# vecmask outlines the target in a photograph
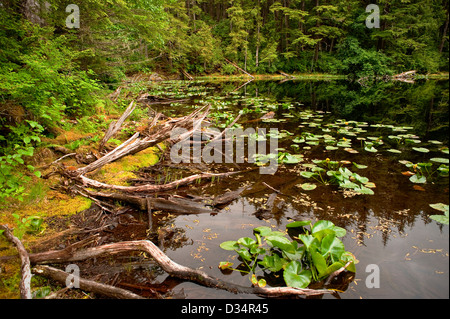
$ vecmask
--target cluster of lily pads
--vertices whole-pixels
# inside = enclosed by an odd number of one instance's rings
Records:
[[[321,184],[326,185],[331,185],[329,184],[337,185],[342,188],[351,190],[358,194],[364,194],[373,195],[374,193],[372,189],[376,187],[374,183],[369,181],[368,177],[363,177],[343,165],[346,164],[352,164],[347,161],[333,161],[328,158],[325,160],[313,160],[313,164],[303,164],[303,166],[309,168],[309,171],[304,171],[300,172],[301,176],[308,179],[312,179]],[[298,186],[305,190],[312,190],[316,188],[317,184],[305,183]],[[368,168],[367,166],[353,162],[353,167],[360,169]]]
[[[347,271],[356,272],[355,265],[358,261],[353,254],[345,250],[345,246],[339,238],[346,235],[346,230],[335,225],[331,221],[321,220],[313,224],[309,221],[296,221],[286,225],[287,229],[296,231],[299,235],[288,238],[286,232],[274,231],[269,227],[264,226],[255,228],[254,233],[255,238],[244,237],[234,241],[227,241],[220,244],[221,248],[228,251],[233,251],[238,254],[241,264],[233,268],[234,263],[228,261],[220,262],[219,268],[224,271],[238,271],[248,275],[253,285],[263,287],[267,284],[265,276],[273,274],[282,276],[287,286],[297,288],[307,288],[312,282],[316,282],[326,278],[335,271],[347,266]],[[264,275],[258,277],[259,272]]]

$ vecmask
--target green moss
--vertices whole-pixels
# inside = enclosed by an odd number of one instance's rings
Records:
[[[109,184],[124,186],[128,186],[127,180],[138,177],[132,172],[139,170],[139,168],[151,166],[155,165],[159,160],[159,152],[158,148],[154,147],[142,151],[136,154],[127,156],[115,162],[106,165],[96,173],[95,178],[100,181]]]

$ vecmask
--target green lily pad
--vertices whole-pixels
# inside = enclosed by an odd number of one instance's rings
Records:
[[[418,152],[424,153],[428,153],[429,151],[429,149],[423,147],[417,148],[419,147],[412,147],[412,149]]]
[[[354,162],[353,161],[353,165],[357,168],[360,169],[364,169],[368,167],[367,165],[358,164]]]
[[[389,149],[386,151],[393,153],[399,154],[402,153],[400,150],[394,149]]]
[[[418,184],[422,184],[426,183],[427,180],[425,176],[419,176],[416,174],[412,176],[408,179],[412,182]]]
[[[449,164],[449,159],[445,158],[432,158],[429,160],[437,163],[445,164]]]
[[[317,185],[309,183],[304,183],[299,185],[303,190],[308,191],[313,190],[317,188]]]

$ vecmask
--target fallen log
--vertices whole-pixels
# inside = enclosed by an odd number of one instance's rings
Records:
[[[283,76],[287,78],[294,78],[294,76],[288,74],[278,70],[277,72],[281,74]]]
[[[75,287],[82,290],[96,293],[110,298],[123,299],[146,299],[127,290],[109,285],[104,284],[100,283],[90,280],[79,277],[79,287]],[[40,276],[48,277],[62,284],[66,284],[67,277],[73,275],[53,267],[42,265],[40,265],[33,268],[33,273]]]
[[[95,197],[99,197],[111,199],[126,202],[144,211],[164,211],[176,214],[192,214],[215,213],[219,212],[200,203],[191,200],[172,197],[168,199],[161,198],[143,197],[120,193],[111,193],[95,192],[84,190],[88,195]],[[80,195],[84,195],[81,191]]]
[[[254,79],[255,77],[241,68],[236,64],[225,58],[226,62],[227,62],[233,66],[240,71]]]
[[[194,182],[198,180],[202,180],[206,179],[227,177],[233,175],[243,173],[239,171],[235,172],[221,173],[216,174],[210,173],[198,174],[177,180],[166,184],[158,185],[151,184],[147,184],[136,186],[125,186],[113,185],[100,182],[89,178],[82,175],[77,177],[82,184],[86,187],[90,187],[113,190],[132,193],[139,192],[148,192],[146,193],[162,192],[171,190],[176,189],[181,186],[187,185]]]
[[[80,261],[104,255],[110,255],[119,253],[140,251],[148,254],[157,262],[160,267],[170,275],[184,280],[188,280],[199,284],[208,287],[225,290],[237,294],[254,294],[269,297],[277,297],[289,295],[300,296],[305,296],[322,295],[326,293],[332,293],[331,290],[322,289],[318,290],[312,289],[300,289],[289,287],[248,287],[230,283],[214,277],[200,270],[190,268],[179,264],[173,261],[166,255],[154,244],[150,241],[146,240],[140,241],[131,241],[108,244],[87,249],[80,251],[52,251],[30,255],[30,261],[33,263],[44,264]]]
[[[0,225],[0,230],[2,230],[5,237],[13,243],[16,247],[18,251],[21,261],[21,280],[19,285],[20,295],[22,299],[32,299],[30,284],[31,284],[31,277],[32,277],[31,273],[29,256],[25,248],[20,240],[12,234],[11,230],[5,225]]]

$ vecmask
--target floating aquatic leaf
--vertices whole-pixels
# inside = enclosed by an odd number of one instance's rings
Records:
[[[239,248],[237,241],[227,241],[220,244],[220,247],[225,250],[231,251],[235,250]]]
[[[365,187],[370,188],[376,188],[376,184],[372,182],[368,182],[364,184]]]
[[[389,149],[386,151],[393,153],[397,153],[398,154],[403,153],[399,150],[395,149]]]
[[[219,269],[223,270],[231,268],[233,265],[233,263],[229,262],[220,262],[219,267]]]
[[[418,152],[424,153],[428,153],[429,151],[429,149],[423,147],[417,148],[419,147],[412,147],[412,149]]]
[[[431,215],[430,218],[440,223],[448,225],[449,223],[449,205],[444,204],[442,203],[438,203],[436,204],[430,204],[430,208],[431,207],[434,209],[444,212],[444,215]]]
[[[317,188],[317,185],[309,183],[306,183],[299,185],[303,190],[308,191],[313,190]]]
[[[408,179],[412,182],[417,184],[421,184],[426,183],[427,180],[425,176],[419,176],[416,174],[412,176]]]
[[[370,195],[374,195],[374,193],[372,189],[366,187],[361,185],[361,187],[359,188],[355,188],[354,190],[359,193],[362,194]]]
[[[442,142],[435,140],[430,140],[427,142],[437,145],[444,144]]]
[[[414,185],[413,188],[414,190],[421,191],[425,192],[426,191],[423,187],[418,185]]]
[[[302,171],[300,174],[302,177],[307,178],[308,178],[308,179],[318,175],[317,173],[313,172]]]
[[[445,158],[431,158],[430,160],[437,163],[445,164],[449,164],[449,159]]]
[[[369,152],[376,153],[374,152],[378,152],[378,150],[372,146],[370,147],[366,146],[364,149]]]
[[[311,221],[297,221],[290,223],[285,226],[288,228],[294,228],[306,226],[311,224]]]
[[[298,261],[291,261],[287,266],[284,271],[283,276],[287,286],[300,289],[306,288],[310,283],[312,278],[312,274],[310,270],[302,270],[302,264]]]
[[[430,204],[429,206],[434,209],[444,212],[444,213],[449,211],[449,205],[448,205],[441,203],[438,203],[434,204]]]
[[[368,167],[367,165],[364,165],[353,162],[353,164],[356,168],[360,169],[364,169]]]
[[[303,138],[297,137],[291,142],[296,143],[304,143],[305,141],[305,139]]]
[[[449,154],[449,148],[447,147],[445,147],[441,149],[441,152],[447,154]]]
[[[338,147],[332,146],[326,146],[326,150],[331,151],[339,149]]]

